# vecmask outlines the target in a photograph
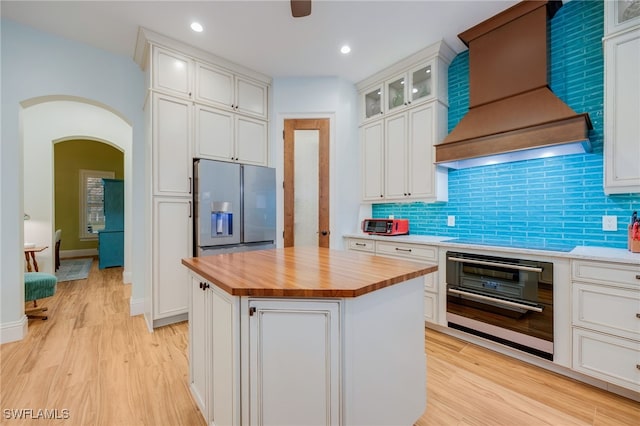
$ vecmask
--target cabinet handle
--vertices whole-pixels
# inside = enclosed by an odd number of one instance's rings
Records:
[[[256,312],[256,308],[254,307],[250,307],[249,310],[249,316],[253,316]]]
[[[636,364],[636,367],[639,371],[640,369],[640,364]]]
[[[381,193],[380,197],[382,198],[383,196]]]
[[[381,115],[384,113],[381,111],[380,114]]]
[[[210,285],[208,283],[204,282],[203,285],[202,289],[204,290],[202,291],[206,291],[206,289],[210,288]]]
[[[191,218],[192,216],[192,203],[193,202],[189,201],[189,213],[188,217]]]
[[[204,284],[203,282],[199,282],[199,288],[202,289]]]
[[[189,194],[192,194],[192,178],[190,177],[188,178],[189,182]]]
[[[411,193],[409,191],[408,196],[411,196]]]
[[[640,319],[640,313],[636,313],[636,318]]]
[[[640,275],[636,275],[635,278],[639,280],[640,280]]]
[[[395,249],[396,251],[409,252],[409,254],[412,250],[413,249],[408,249],[396,247]]]
[[[355,243],[356,246],[360,246],[364,247],[367,245],[364,243]],[[639,313],[638,315],[640,315]]]

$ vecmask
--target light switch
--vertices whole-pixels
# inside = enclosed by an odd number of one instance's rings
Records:
[[[452,227],[456,226],[455,225],[455,216],[448,216],[447,219],[447,226]]]

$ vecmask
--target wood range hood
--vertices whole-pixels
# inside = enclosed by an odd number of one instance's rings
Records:
[[[547,22],[562,5],[562,1],[523,1],[457,36],[469,47],[469,111],[445,139],[436,146],[436,164],[451,168],[462,168],[580,152],[590,152],[591,148],[588,137],[592,124],[587,113],[578,114],[555,95],[549,88],[547,78]]]

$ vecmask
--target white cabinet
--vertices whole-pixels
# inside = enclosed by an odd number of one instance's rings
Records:
[[[640,24],[640,5],[637,1],[627,0],[609,0],[604,2],[605,20],[605,36],[608,36],[617,33],[623,32]]]
[[[640,304],[640,265],[574,260],[572,264],[572,288],[573,308],[572,312],[573,340],[573,369],[579,372],[634,391],[640,391]]]
[[[405,72],[388,79],[385,83],[385,110],[387,114],[397,111],[409,106],[434,98],[433,81],[437,73],[432,70],[434,61],[431,61],[414,66]]]
[[[385,190],[384,194],[386,200],[422,200],[447,201],[447,172],[434,165],[434,151],[433,146],[444,134],[446,114],[446,108],[438,102],[431,102],[385,119],[385,163],[384,172]]]
[[[240,424],[239,397],[239,366],[237,360],[239,356],[239,331],[238,300],[217,288],[198,275],[191,274],[191,285],[189,310],[189,385],[192,395],[208,425],[231,426]]]
[[[167,322],[175,322],[179,319],[185,321],[188,308],[188,293],[185,289],[185,284],[190,281],[188,272],[181,263],[181,259],[192,256],[192,204],[190,198],[168,197],[155,197],[153,205],[153,221],[154,227],[152,241],[153,258],[152,291],[153,307],[152,318],[154,327],[165,325],[165,317],[171,320]]]
[[[152,85],[153,89],[170,95],[182,97],[191,98],[193,89],[193,60],[186,56],[173,51],[154,46],[153,49]]]
[[[341,362],[340,305],[338,301],[310,301],[254,299],[249,301],[249,353],[250,425],[270,424],[275,425],[336,425],[341,423],[340,412],[340,366]]]
[[[361,111],[362,199],[369,202],[402,201],[447,201],[447,171],[434,164],[434,146],[447,135],[447,79],[448,65],[455,54],[443,41],[421,51],[385,70],[357,84],[361,98]]]
[[[605,107],[604,172],[605,176],[604,189],[606,194],[629,193],[640,193],[640,77],[640,25],[635,30],[625,32],[605,39],[604,44],[605,68]]]
[[[268,126],[266,121],[251,118],[218,109],[196,104],[195,109],[195,145],[196,157],[258,165],[266,166],[268,162],[268,154],[267,150],[268,140]]]
[[[208,424],[211,417],[209,410],[211,406],[209,399],[210,374],[208,362],[211,358],[210,339],[210,292],[205,290],[211,286],[202,278],[192,275],[192,283],[189,296],[189,386],[195,401]]]
[[[189,196],[191,192],[192,176],[191,123],[191,102],[177,98],[159,94],[153,94],[152,124],[153,190],[154,195]]]
[[[375,240],[367,238],[347,238],[345,244],[348,250],[366,252],[381,256],[410,260],[436,266],[438,262],[439,251],[437,247],[428,245],[400,242]],[[438,271],[430,274],[425,275],[422,279],[424,287],[424,317],[425,321],[437,324],[439,316],[438,312],[440,303],[439,302]]]
[[[361,145],[362,167],[362,197],[364,201],[383,201],[384,195],[384,120],[379,120],[366,125],[361,128]]]
[[[268,118],[267,108],[268,94],[268,86],[260,82],[247,78],[208,64],[198,63],[196,67],[196,101],[203,103],[265,119]]]

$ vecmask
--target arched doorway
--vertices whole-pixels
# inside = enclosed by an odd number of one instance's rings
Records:
[[[53,272],[54,225],[53,146],[56,142],[73,138],[106,141],[120,149],[124,154],[125,194],[125,262],[123,277],[125,283],[131,282],[132,201],[132,153],[133,133],[131,124],[120,114],[107,106],[87,99],[67,96],[50,96],[30,99],[21,103],[22,108],[21,112],[23,151],[23,211],[28,213],[31,218],[29,225],[29,235],[25,232],[25,240],[49,247],[38,259],[43,271]]]

